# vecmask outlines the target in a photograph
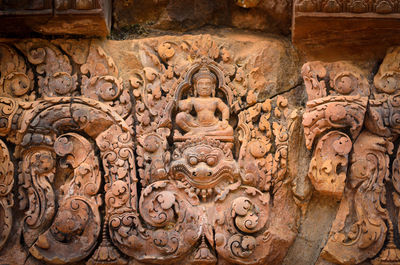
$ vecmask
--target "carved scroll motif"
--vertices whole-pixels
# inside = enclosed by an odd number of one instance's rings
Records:
[[[315,149],[315,153],[310,163],[309,177],[316,190],[324,194],[328,194],[340,198],[343,193],[346,178],[348,162],[348,155],[352,148],[352,141],[346,134],[336,131],[331,131],[322,137],[319,141]]]
[[[2,67],[2,78],[16,72],[21,78],[26,76],[30,78],[28,86],[25,81],[8,81],[3,79],[2,106],[2,124],[1,134],[16,145],[15,155],[20,161],[18,169],[19,195],[19,204],[25,215],[23,223],[23,240],[33,257],[48,263],[68,263],[80,261],[92,254],[97,245],[102,226],[99,208],[102,204],[102,199],[99,193],[102,183],[101,168],[93,144],[98,136],[109,128],[118,127],[117,132],[122,135],[119,139],[124,139],[124,133],[129,135],[134,134],[123,119],[129,117],[117,108],[117,113],[113,108],[115,99],[119,100],[121,91],[125,91],[121,84],[116,95],[108,84],[101,84],[105,89],[93,88],[99,92],[93,95],[87,92],[75,81],[83,78],[83,72],[76,65],[93,64],[102,71],[86,70],[90,77],[102,79],[104,74],[117,80],[118,74],[112,61],[96,44],[84,41],[81,47],[74,47],[74,41],[60,44],[57,40],[52,43],[42,40],[22,41],[15,45],[26,56],[33,70],[25,65],[19,54],[10,46],[2,45],[2,57],[13,63],[6,68]],[[11,226],[8,211],[13,199],[7,195],[12,186],[9,177],[4,177],[4,208],[4,229],[2,233],[2,240],[6,240]],[[101,97],[109,92],[116,97],[104,99],[104,103],[98,101]],[[38,86],[38,94],[34,93],[29,85],[34,83],[35,78]],[[101,60],[105,60],[102,66],[87,60]],[[6,148],[3,146],[4,164],[7,160]],[[24,93],[14,94],[21,89],[17,85],[26,88]],[[129,112],[130,99],[124,112]],[[133,146],[127,146],[132,153]],[[33,77],[32,72],[39,73]]]
[[[103,203],[99,193],[101,182],[100,167],[92,145],[88,140],[76,133],[62,134],[56,138],[57,132],[67,129],[72,129],[88,134],[94,141],[103,130],[107,131],[107,127],[120,125],[126,131],[130,131],[126,123],[106,106],[98,103],[91,105],[92,101],[87,99],[78,100],[72,104],[63,102],[64,99],[58,98],[52,101],[38,102],[37,107],[25,113],[31,120],[24,123],[19,132],[23,134],[21,146],[29,146],[28,149],[20,151],[23,159],[19,178],[20,184],[21,208],[25,209],[26,216],[24,231],[24,241],[28,245],[33,256],[51,263],[67,263],[81,260],[91,254],[96,245],[101,230],[100,215],[98,208]],[[61,192],[56,204],[54,188],[58,178],[65,174],[64,185],[58,187]],[[56,162],[64,166],[65,171],[56,170]],[[53,124],[47,127],[47,135],[42,134],[48,124]],[[57,162],[56,154],[63,159]],[[98,126],[94,130],[92,126]],[[72,253],[69,249],[75,249]]]
[[[33,74],[31,69],[28,69],[24,60],[16,51],[9,46],[4,44],[0,44],[1,63],[1,77],[0,79],[1,95],[6,95],[10,97],[14,97],[19,98],[26,100],[33,100],[35,97],[33,86],[34,86],[33,79]]]
[[[210,39],[205,38],[195,42],[179,43],[161,43],[157,46],[150,45],[141,47],[141,52],[147,56],[143,70],[136,72],[130,81],[136,101],[136,117],[139,123],[136,127],[138,145],[136,149],[140,182],[143,186],[138,210],[144,222],[135,214],[121,214],[114,228],[119,232],[112,237],[122,251],[142,262],[152,262],[161,258],[166,262],[174,260],[192,264],[216,264],[217,260],[247,264],[259,264],[282,259],[295,234],[290,228],[293,218],[281,223],[271,220],[276,213],[271,201],[271,193],[280,198],[283,204],[287,184],[288,128],[297,115],[289,109],[287,98],[281,96],[257,102],[258,91],[246,79],[248,69],[235,66],[227,48],[220,48]],[[284,247],[280,253],[263,251],[278,242]],[[239,118],[236,127],[231,120],[235,115]],[[192,58],[193,64],[181,59],[188,56]],[[289,232],[284,237],[279,233],[281,229]],[[239,142],[234,140],[237,132]],[[247,93],[248,100],[242,100]],[[173,146],[168,139],[173,139]],[[128,230],[129,225],[135,229]]]
[[[399,133],[398,124],[398,108],[399,48],[391,48],[388,53],[373,80],[371,87],[371,95],[366,99],[369,94],[359,85],[354,88],[351,93],[359,93],[358,99],[360,103],[354,105],[356,98],[350,94],[341,97],[344,112],[334,104],[335,111],[331,111],[337,122],[331,122],[332,118],[327,122],[321,120],[328,109],[330,102],[337,101],[338,97],[327,93],[314,93],[314,91],[325,91],[325,80],[321,79],[330,71],[324,71],[330,65],[319,62],[308,63],[302,68],[309,96],[323,95],[323,98],[309,101],[303,119],[308,149],[312,147],[313,142],[318,139],[310,166],[309,176],[315,187],[320,192],[337,196],[343,194],[338,212],[332,227],[328,241],[321,253],[321,257],[331,262],[339,264],[358,264],[368,260],[375,264],[398,264],[400,260],[400,251],[394,243],[399,231],[393,227],[398,223],[398,199],[398,154],[393,161],[390,157],[398,147],[397,141]],[[340,185],[336,185],[331,181],[340,179]],[[358,76],[358,84],[360,84],[359,71],[351,76]],[[344,63],[339,62],[342,68],[346,68]],[[342,192],[336,192],[339,186]]]
[[[30,253],[38,259],[43,259],[52,263],[66,263],[80,260],[88,255],[92,251],[96,244],[100,231],[100,218],[98,207],[101,203],[101,197],[97,194],[100,187],[100,178],[99,165],[93,149],[89,142],[82,136],[72,133],[59,136],[54,143],[54,150],[57,155],[63,158],[61,161],[61,167],[72,167],[73,171],[73,175],[61,188],[62,195],[58,202],[58,210],[49,229],[40,235],[37,240],[30,249]],[[56,163],[53,159],[52,163]]]
[[[358,69],[351,65],[341,62],[325,65],[320,62],[313,62],[304,64],[302,71],[309,100],[307,103],[307,108],[303,118],[304,131],[306,138],[307,149],[311,149],[314,139],[332,128],[349,128],[351,136],[354,140],[361,131],[370,92],[369,85],[366,79]],[[324,78],[329,78],[327,83]]]
[[[347,190],[345,192],[337,216],[338,218],[334,222],[329,240],[323,250],[322,257],[340,264],[344,264],[348,263],[357,264],[376,255],[382,247],[386,237],[387,228],[385,222],[388,218],[387,210],[384,208],[386,201],[385,195],[386,191],[384,183],[389,177],[389,160],[388,151],[391,147],[391,143],[381,137],[372,134],[364,131],[358,138],[354,144]]]
[[[43,75],[39,75],[38,78],[39,94],[44,97],[47,96],[68,96],[73,94],[77,86],[77,75],[72,73],[72,66],[68,57],[61,52],[59,48],[46,41],[35,39],[36,40],[22,42],[17,45],[31,63],[36,66],[36,72]]]
[[[288,167],[288,152],[289,130],[299,113],[289,105],[289,101],[283,94],[266,98],[263,92],[266,81],[259,69],[253,69],[251,59],[234,58],[230,47],[216,41],[209,36],[200,36],[187,41],[171,42],[143,41],[138,50],[142,64],[140,69],[132,70],[130,80],[123,80],[113,60],[105,52],[108,47],[101,47],[95,40],[25,40],[0,47],[3,59],[10,63],[8,68],[1,64],[0,135],[15,146],[14,155],[18,163],[18,202],[23,214],[21,243],[30,258],[51,264],[64,264],[80,262],[91,264],[161,263],[198,264],[236,263],[243,264],[280,264],[294,240],[298,229],[299,210],[294,201]],[[4,192],[0,199],[4,214],[0,243],[4,245],[11,228],[11,219],[9,209],[12,205],[12,164],[4,144]]]
[[[8,149],[6,145],[3,141],[0,141],[1,150],[0,157],[0,201],[1,211],[0,228],[1,226],[0,235],[0,248],[3,248],[10,234],[12,226],[13,221],[13,217],[12,213],[11,208],[14,204],[14,197],[11,191],[13,187],[14,183],[14,166],[10,159],[10,155]]]
[[[361,71],[348,63],[340,62],[329,64],[324,64],[321,62],[310,62],[303,66],[302,71],[308,95],[312,99],[307,102],[306,112],[303,116],[303,123],[306,140],[306,145],[308,149],[312,149],[314,143],[317,139],[317,143],[309,169],[309,176],[316,190],[326,194],[330,194],[340,198],[343,192],[347,170],[348,159],[348,155],[352,147],[352,139],[356,139],[361,131],[368,101],[369,91],[369,86],[366,78],[362,75]],[[349,129],[350,135],[336,131],[328,132],[333,129]]]

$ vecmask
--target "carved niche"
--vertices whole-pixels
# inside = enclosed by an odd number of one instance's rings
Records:
[[[316,190],[320,192],[341,199],[341,203],[327,242],[321,253],[321,258],[336,264],[359,264],[367,260],[375,265],[400,264],[400,250],[396,241],[399,235],[399,157],[399,119],[399,98],[400,71],[399,65],[400,51],[398,46],[389,50],[373,80],[368,81],[366,77],[369,73],[363,73],[360,69],[345,62],[328,63],[310,62],[303,66],[302,72],[309,99],[303,119],[304,130],[308,148],[312,149],[314,144],[314,151],[309,170],[309,176]]]
[[[226,47],[219,46],[209,38],[200,38],[194,41],[175,43],[163,42],[146,46],[140,51],[144,68],[131,70],[130,79],[122,78],[113,60],[95,40],[56,40],[50,41],[35,39],[0,45],[1,60],[0,134],[5,142],[1,141],[1,188],[0,192],[1,218],[0,247],[4,246],[12,229],[21,230],[21,247],[34,259],[51,264],[82,262],[89,264],[125,264],[129,262],[179,264],[280,264],[297,233],[299,210],[293,197],[291,182],[288,171],[288,144],[290,133],[298,116],[297,111],[289,106],[288,99],[281,95],[260,99],[257,95],[261,92],[247,80],[252,69],[235,63]],[[20,227],[13,226],[11,209],[16,201],[24,216]],[[14,168],[19,174],[14,184]],[[16,186],[18,197],[10,191]],[[8,152],[12,144],[13,154]]]

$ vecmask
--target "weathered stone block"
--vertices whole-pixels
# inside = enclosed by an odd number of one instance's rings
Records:
[[[244,29],[261,30],[267,32],[271,32],[282,33],[286,35],[290,33],[291,14],[292,4],[292,0],[274,0],[244,1],[222,0],[218,1],[210,0],[168,0],[158,1],[136,0],[129,0],[125,1],[113,1],[113,7],[114,30],[118,31],[143,34],[143,33],[161,30],[186,31],[212,25],[215,26],[229,26]]]
[[[0,4],[0,23],[8,26],[0,28],[0,33],[7,34],[14,36],[22,36],[27,33],[34,32],[52,35],[62,35],[67,34],[74,35],[97,36],[105,36],[109,34],[111,25],[111,0],[57,0],[53,1],[43,0],[37,0],[33,1],[2,1]]]
[[[294,0],[294,8],[292,30],[292,40],[295,45],[308,52],[312,52],[312,50],[322,50],[326,53],[332,52],[339,47],[346,48],[351,51],[358,49],[372,49],[383,52],[389,47],[400,42],[400,6],[398,1],[388,0],[375,0],[371,1],[357,0]]]

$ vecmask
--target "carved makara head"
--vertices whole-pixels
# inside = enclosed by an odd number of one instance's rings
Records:
[[[202,138],[196,138],[192,140],[188,140],[183,143],[179,144],[174,152],[173,159],[171,166],[172,177],[187,183],[187,185],[194,188],[197,194],[201,193],[202,196],[210,195],[215,187],[219,185],[224,185],[224,183],[231,183],[238,179],[238,168],[235,160],[233,159],[231,149],[231,144],[227,143],[222,143],[217,140]]]

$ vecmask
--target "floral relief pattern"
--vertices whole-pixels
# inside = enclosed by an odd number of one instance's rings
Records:
[[[82,262],[88,264],[169,263],[188,264],[280,264],[296,236],[300,211],[292,194],[292,180],[288,168],[290,131],[300,116],[298,110],[290,105],[284,93],[265,97],[262,89],[268,82],[276,88],[278,83],[266,80],[260,69],[254,67],[254,58],[235,57],[232,48],[206,35],[180,41],[142,41],[137,50],[142,66],[122,75],[102,44],[95,40],[52,40],[34,39],[0,44],[1,60],[0,130],[2,157],[0,209],[0,248],[6,243],[13,227],[12,207],[15,201],[23,215],[21,227],[21,244],[32,259],[51,264],[64,264]],[[14,182],[14,168],[17,176]],[[280,215],[288,216],[283,220]]]
[[[400,197],[398,91],[400,72],[400,47],[391,48],[374,76],[351,62],[307,62],[300,69],[308,99],[304,110],[293,102],[292,91],[278,90],[283,84],[274,67],[282,62],[277,59],[266,67],[259,53],[266,53],[273,44],[266,42],[254,47],[235,45],[207,35],[176,38],[154,38],[132,42],[132,51],[119,50],[133,57],[115,60],[111,56],[109,46],[97,40],[54,40],[32,39],[0,44],[0,166],[0,249],[12,243],[26,253],[28,262],[55,264],[281,264],[299,232],[300,219],[307,209],[307,194],[296,193],[300,182],[295,169],[297,135],[304,136],[305,147],[310,150],[308,177],[316,192],[341,202],[319,259],[336,264],[360,264],[370,262],[375,265],[400,264],[400,252],[397,246]],[[127,62],[132,59],[139,62],[133,67]],[[121,56],[113,50],[113,57]]]
[[[365,73],[346,62],[324,63],[316,61],[305,64],[302,71],[309,98],[303,118],[303,125],[308,148],[314,150],[309,169],[309,176],[316,190],[323,194],[334,196],[341,200],[340,206],[330,232],[328,240],[321,253],[321,258],[336,264],[359,264],[367,260],[375,264],[400,264],[400,251],[394,242],[398,234],[398,197],[398,154],[397,103],[400,49],[396,47],[389,50],[373,80],[368,82]],[[336,82],[338,76],[342,76],[340,82]]]

